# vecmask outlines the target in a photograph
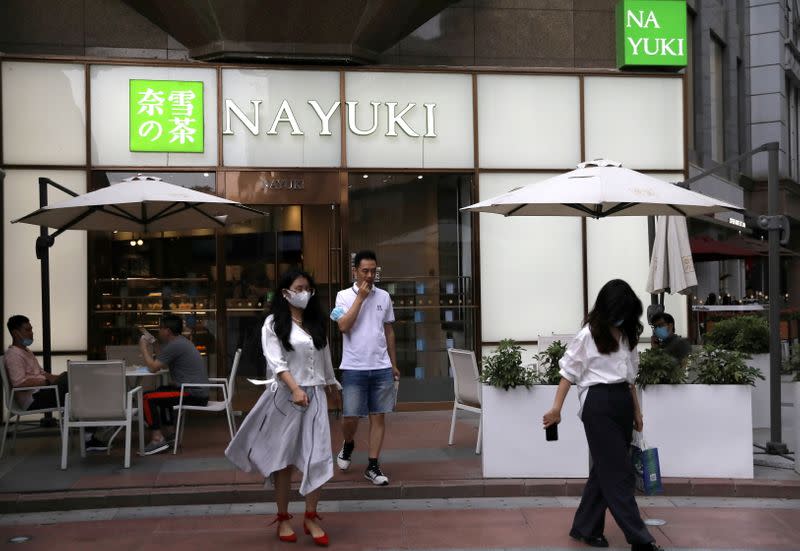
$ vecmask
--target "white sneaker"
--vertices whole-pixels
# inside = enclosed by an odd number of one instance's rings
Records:
[[[351,463],[351,454],[345,456],[344,442],[337,456],[337,464],[341,471],[345,471],[349,470]]]
[[[367,468],[364,473],[364,477],[369,480],[375,485],[384,486],[389,484],[389,478],[385,475],[384,475],[380,469],[381,468],[377,466],[372,468]]]

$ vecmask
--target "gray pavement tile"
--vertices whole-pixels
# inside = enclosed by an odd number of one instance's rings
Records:
[[[455,459],[469,459],[475,457],[474,449],[448,447],[446,448],[425,448],[395,449],[383,450],[381,453],[381,464],[396,463],[423,463],[445,461],[449,461]],[[354,462],[360,463],[366,463],[367,459],[367,453],[362,451],[355,451],[353,455]]]

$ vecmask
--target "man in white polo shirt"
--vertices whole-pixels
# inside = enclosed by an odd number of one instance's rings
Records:
[[[362,251],[356,254],[354,261],[355,285],[337,293],[336,304],[337,310],[344,313],[336,320],[344,337],[342,363],[343,431],[344,441],[337,458],[338,467],[344,471],[349,470],[359,418],[369,416],[370,423],[368,465],[363,475],[375,485],[388,485],[390,479],[382,473],[378,462],[385,431],[385,414],[393,410],[395,402],[395,381],[399,380],[400,373],[397,368],[395,338],[392,324],[395,320],[391,299],[388,293],[374,286],[377,269],[377,258],[373,251]]]

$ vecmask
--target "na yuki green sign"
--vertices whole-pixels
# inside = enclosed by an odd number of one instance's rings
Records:
[[[203,82],[159,80],[143,80],[131,79],[129,97],[130,121],[130,150],[136,152],[162,152],[199,153],[204,151],[203,100]]]
[[[679,68],[687,66],[687,10],[685,0],[620,0],[616,10],[617,32],[617,64],[619,68],[654,66]]]

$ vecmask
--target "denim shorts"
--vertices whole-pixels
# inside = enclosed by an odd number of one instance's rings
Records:
[[[348,369],[342,370],[342,379],[343,417],[364,417],[370,414],[381,414],[393,411],[395,404],[395,393],[393,372],[391,368],[370,370],[352,370]]]

